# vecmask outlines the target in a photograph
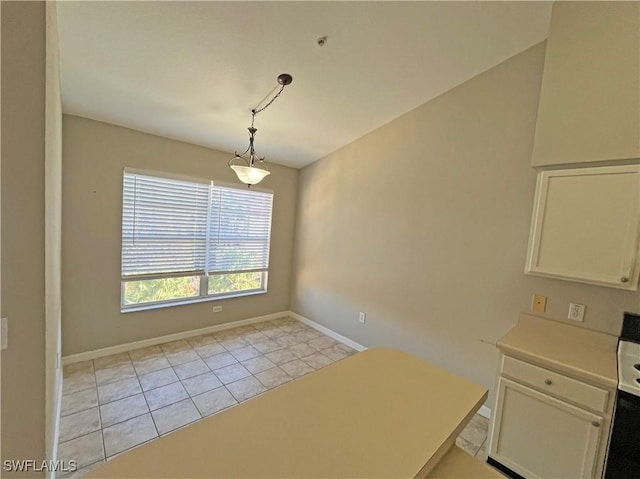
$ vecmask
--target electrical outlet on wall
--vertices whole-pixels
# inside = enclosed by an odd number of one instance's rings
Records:
[[[359,316],[358,318],[360,323],[365,323],[366,321],[366,313],[364,312],[359,312]]]
[[[218,313],[223,311],[223,309],[222,305],[216,305],[218,306],[213,306],[212,310],[214,313]]]
[[[576,303],[570,303],[568,315],[568,319],[581,322],[584,321],[585,305],[580,304]]]

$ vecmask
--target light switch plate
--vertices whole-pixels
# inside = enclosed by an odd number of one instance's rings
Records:
[[[546,307],[547,297],[539,294],[535,294],[533,297],[532,305],[531,309],[535,312],[544,312],[546,311]]]
[[[8,318],[4,317],[6,318],[0,318],[0,350],[4,350],[7,349],[8,345]]]

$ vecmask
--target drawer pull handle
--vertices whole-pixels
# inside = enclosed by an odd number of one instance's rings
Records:
[[[597,421],[592,421],[592,425],[595,427],[600,427],[600,423]]]
[[[621,282],[624,283],[625,283],[629,282],[629,278],[625,276],[624,276],[621,278]]]
[[[545,379],[545,381],[544,381],[546,385],[551,385],[552,383],[553,382],[549,379]]]

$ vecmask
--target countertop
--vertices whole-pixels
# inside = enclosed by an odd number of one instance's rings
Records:
[[[549,368],[609,389],[616,389],[618,380],[616,351],[618,338],[612,335],[594,331],[527,314],[521,313],[517,325],[497,342],[497,347],[511,356],[527,360]]]
[[[389,349],[369,349],[250,400],[125,453],[90,471],[87,477],[161,477],[165,478],[202,477],[333,477],[422,477],[432,470],[449,451],[457,436],[486,399],[486,389],[406,353]]]
[[[454,446],[443,458],[432,471],[428,476],[428,479],[505,479],[505,476],[496,470],[467,453],[456,446]]]

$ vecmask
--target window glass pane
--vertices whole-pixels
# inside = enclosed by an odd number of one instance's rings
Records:
[[[124,282],[124,305],[130,305],[186,298],[196,297],[199,295],[200,279],[199,275],[187,277],[165,278]]]
[[[215,275],[210,275],[208,279],[208,293],[210,295],[230,292],[254,290],[263,288],[263,280],[265,273],[263,272],[251,272],[249,273],[239,273]]]

